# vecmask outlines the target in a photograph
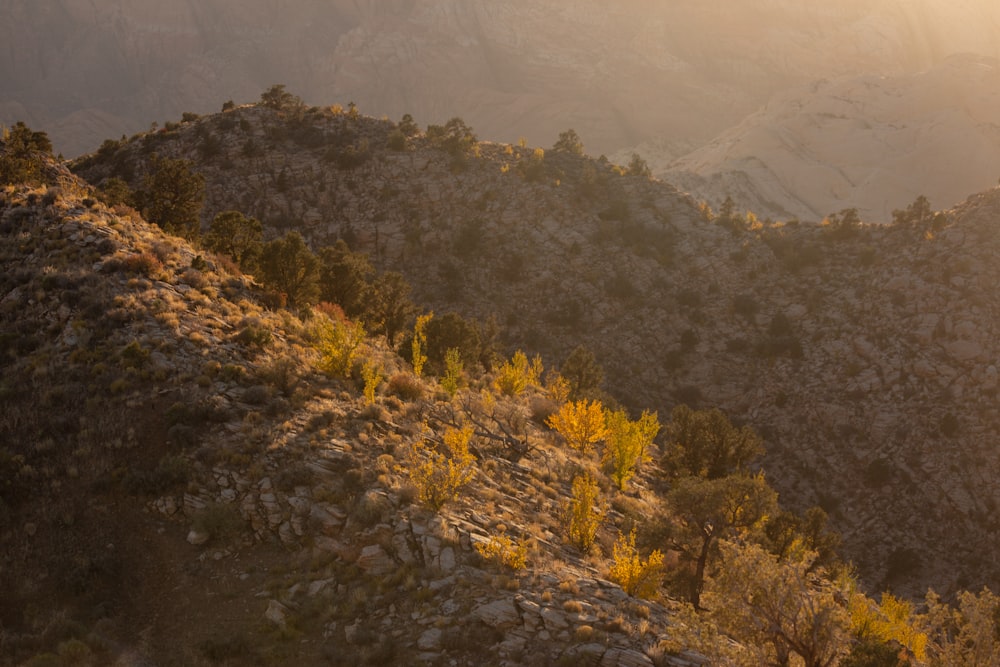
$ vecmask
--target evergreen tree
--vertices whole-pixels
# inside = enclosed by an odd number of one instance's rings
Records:
[[[154,157],[152,161],[152,172],[145,176],[143,190],[139,195],[143,216],[168,232],[193,241],[198,239],[200,232],[200,214],[205,196],[205,180],[203,175],[192,171],[193,164],[190,160]]]
[[[4,128],[0,143],[0,184],[13,183],[38,183],[41,179],[41,155],[51,155],[52,145],[46,133],[33,131],[20,121],[11,128]]]
[[[390,344],[394,344],[399,333],[404,329],[416,310],[409,298],[411,287],[399,272],[387,272],[378,276],[373,283],[368,307],[362,316],[371,330],[377,333],[382,333]]]
[[[279,110],[302,107],[303,105],[302,99],[285,90],[285,84],[274,84],[267,90],[262,93],[260,101],[262,105],[272,109]]]
[[[229,256],[246,272],[256,272],[263,248],[263,233],[260,221],[248,217],[237,211],[225,211],[217,215],[213,220],[203,240],[203,244],[206,249]]]
[[[670,476],[695,476],[716,479],[747,468],[748,464],[764,453],[763,441],[748,425],[737,429],[719,409],[696,411],[685,405],[679,405],[671,412],[671,421],[667,428],[668,439],[663,459],[664,467]]]
[[[375,271],[366,254],[352,252],[347,243],[339,238],[335,245],[322,248],[319,253],[321,264],[320,287],[320,300],[338,304],[349,317],[359,317],[364,313],[371,296],[372,286],[370,280]]]
[[[599,392],[599,388],[604,378],[603,370],[596,360],[594,353],[581,344],[573,350],[563,363],[559,370],[561,376],[566,379],[570,386],[570,399],[575,401],[585,398],[594,398]]]
[[[558,140],[553,146],[553,151],[570,153],[576,155],[582,156],[584,152],[584,146],[578,134],[571,128],[559,134]]]
[[[282,238],[267,243],[263,248],[260,264],[261,276],[265,283],[274,289],[286,295],[289,305],[300,307],[315,303],[319,296],[320,263],[318,258],[311,252],[298,232],[292,231]]]
[[[688,477],[678,480],[668,494],[667,500],[679,522],[681,529],[674,546],[693,569],[688,574],[688,599],[695,608],[700,608],[702,592],[710,560],[717,554],[719,539],[734,537],[738,534],[758,527],[763,520],[777,510],[777,494],[766,482],[762,474],[752,475],[737,474],[715,479]]]

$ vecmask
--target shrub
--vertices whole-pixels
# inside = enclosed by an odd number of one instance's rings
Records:
[[[759,306],[755,298],[750,294],[741,294],[734,297],[732,303],[734,312],[748,320],[752,320],[759,310]]]
[[[418,400],[423,397],[424,388],[419,379],[408,373],[400,372],[395,374],[389,379],[386,391],[389,395],[396,396],[403,400],[410,401]]]
[[[523,543],[516,543],[504,533],[491,535],[489,541],[484,543],[479,542],[475,543],[475,549],[483,558],[496,564],[516,571],[524,569],[527,564],[527,546]]]
[[[443,505],[456,499],[461,488],[471,480],[475,472],[475,459],[468,448],[473,432],[471,425],[460,429],[448,428],[443,436],[444,453],[428,447],[428,442],[416,443],[410,453],[408,471],[410,479],[416,488],[419,499],[434,510],[440,510]]]
[[[317,340],[316,348],[320,354],[319,368],[331,376],[347,378],[350,374],[353,362],[358,350],[365,338],[365,331],[363,325],[359,322],[353,322],[345,318],[330,318],[324,316],[316,318],[313,332]]]
[[[572,496],[566,508],[565,524],[567,528],[567,537],[570,543],[576,546],[583,552],[587,552],[593,544],[600,524],[599,509],[599,488],[595,480],[589,474],[585,473],[574,477],[572,485]]]
[[[150,351],[142,347],[137,341],[133,340],[120,351],[121,364],[123,368],[141,369],[146,363],[150,355]]]
[[[238,342],[249,348],[263,349],[270,345],[272,338],[272,334],[270,330],[261,324],[256,322],[248,322],[235,337]]]
[[[295,359],[290,357],[281,357],[270,361],[257,370],[257,377],[268,385],[276,389],[285,397],[290,397],[300,383],[299,364]]]
[[[518,350],[509,361],[504,362],[498,371],[494,384],[498,391],[509,396],[519,395],[530,386],[538,386],[543,369],[540,357],[536,356],[529,362],[527,357],[522,351]]]
[[[589,401],[585,399],[579,401],[566,403],[546,421],[548,425],[562,435],[570,446],[579,451],[585,453],[592,451],[594,445],[605,437],[608,433],[603,406],[599,401]]]
[[[240,515],[238,509],[232,505],[220,504],[212,504],[207,506],[195,515],[192,522],[194,529],[207,534],[214,540],[226,540],[236,535],[244,525],[244,521]]]
[[[129,255],[123,258],[114,258],[108,269],[116,269],[125,272],[153,278],[161,274],[163,270],[162,262],[152,254],[146,252]]]
[[[946,437],[953,437],[959,432],[960,424],[958,419],[953,413],[946,413],[941,420],[939,426],[941,433]]]
[[[189,476],[189,464],[183,457],[168,455],[160,460],[156,468],[150,472],[132,471],[124,478],[124,485],[127,491],[136,494],[142,494],[157,495],[186,484]]]
[[[389,133],[387,140],[387,146],[390,150],[398,152],[405,151],[407,143],[406,138],[403,132],[397,129]]]
[[[646,560],[641,559],[635,545],[635,529],[627,535],[620,533],[618,539],[613,548],[613,560],[609,573],[609,579],[619,584],[628,595],[644,598],[651,598],[655,595],[659,585],[660,576],[664,568],[664,557],[661,551],[655,549]]]

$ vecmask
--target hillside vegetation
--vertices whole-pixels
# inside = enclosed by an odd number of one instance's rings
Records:
[[[668,414],[677,404],[722,408],[737,424],[750,424],[765,437],[769,478],[786,504],[800,511],[818,503],[844,538],[844,551],[869,586],[920,595],[930,586],[943,590],[998,584],[998,570],[986,555],[994,550],[997,491],[990,481],[997,466],[997,321],[997,190],[977,195],[956,209],[935,214],[922,197],[896,214],[893,225],[867,225],[850,209],[819,223],[763,223],[726,205],[715,213],[668,185],[646,177],[640,157],[627,168],[579,154],[579,138],[545,149],[481,142],[461,119],[423,130],[412,123],[367,118],[352,107],[306,108],[293,98],[240,107],[105,146],[73,167],[96,184],[119,177],[141,192],[153,171],[153,159],[187,159],[206,184],[200,225],[206,229],[219,213],[234,209],[261,221],[264,238],[275,239],[294,229],[317,251],[342,240],[382,273],[401,273],[421,308],[479,323],[479,338],[499,342],[506,356],[519,347],[558,368],[581,343],[605,370],[605,388],[632,408]]]
[[[820,488],[858,550],[861,522],[882,515],[870,497],[822,482],[863,462],[863,433],[838,458],[822,459],[822,434],[784,445],[800,408],[838,377],[827,367],[811,386],[786,382],[838,342],[807,334],[814,317],[843,336],[847,316],[778,306],[746,275],[789,274],[779,295],[838,274],[832,268],[851,259],[871,273],[885,264],[852,254],[876,241],[918,245],[932,267],[939,251],[977,253],[992,239],[964,220],[992,209],[988,194],[948,218],[912,208],[882,238],[846,214],[822,228],[767,228],[730,212],[714,216],[671,188],[650,180],[640,158],[625,169],[581,156],[574,133],[564,133],[554,151],[480,143],[460,120],[429,130],[361,117],[354,109],[306,109],[277,87],[253,105],[106,146],[76,167],[99,186],[88,185],[51,159],[46,135],[18,126],[4,133],[0,165],[2,368],[0,438],[3,615],[0,653],[9,664],[400,664],[803,665],[992,663],[997,653],[993,593],[960,593],[953,608],[932,594],[919,607],[887,593],[876,603],[841,562],[823,509],[806,509]],[[941,574],[937,550],[899,551],[932,540],[909,525],[886,530],[866,566],[893,584]],[[951,325],[936,333],[935,370],[988,344]],[[782,382],[785,395],[763,409],[728,401],[733,387]],[[882,467],[866,467],[869,487],[899,491],[904,459],[887,452]],[[972,442],[970,411],[956,410],[929,424],[953,441]],[[247,231],[255,252],[228,257],[208,249],[223,244],[222,226]],[[973,473],[952,453],[957,468],[920,493],[954,493],[945,483]],[[916,283],[938,308],[957,281]],[[799,512],[780,511],[774,489],[784,475],[791,499]],[[729,384],[689,383],[728,363]],[[951,531],[984,518],[968,511],[952,520]],[[204,187],[203,225],[189,224]],[[878,558],[898,535],[905,539],[883,564]],[[804,257],[781,244],[817,248]],[[870,401],[860,385],[848,400]]]

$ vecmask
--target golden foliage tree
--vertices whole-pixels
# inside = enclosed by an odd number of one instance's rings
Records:
[[[648,599],[654,597],[659,586],[661,577],[664,567],[664,554],[659,550],[654,550],[645,561],[641,558],[635,545],[636,537],[635,532],[633,528],[628,534],[620,533],[618,539],[613,548],[613,559],[609,574],[609,579],[619,584],[625,592],[629,595]]]
[[[447,503],[455,500],[461,488],[471,481],[475,473],[475,457],[469,452],[469,443],[473,434],[473,428],[467,425],[460,429],[448,428],[443,435],[441,451],[431,447],[427,441],[416,443],[410,453],[408,469],[410,479],[416,488],[420,501],[437,511]]]
[[[427,339],[425,331],[426,324],[433,318],[433,313],[417,316],[411,344],[412,362],[414,373],[417,377],[421,376],[424,365],[428,358],[426,353],[427,347]]]
[[[572,495],[566,510],[567,537],[570,543],[576,546],[583,552],[587,552],[593,544],[600,524],[600,490],[595,480],[589,474],[585,473],[574,477],[572,484]]]
[[[546,421],[548,425],[562,435],[570,446],[579,451],[586,453],[592,450],[594,445],[608,435],[608,429],[605,422],[605,412],[602,404],[598,401],[581,400],[576,402],[570,402],[563,404],[559,411],[549,417]]]
[[[366,361],[362,368],[362,377],[364,381],[364,387],[363,391],[366,404],[372,406],[375,402],[375,392],[383,377],[380,366],[371,361]]]
[[[460,351],[456,348],[448,348],[445,354],[445,371],[440,382],[442,387],[450,396],[454,397],[458,390],[464,369]]]
[[[926,633],[920,631],[917,626],[914,607],[911,602],[898,598],[887,592],[882,594],[880,604],[860,592],[856,592],[851,596],[848,607],[852,632],[862,643],[890,645],[894,642],[903,647],[915,658],[920,661],[925,660],[928,637]]]
[[[505,361],[498,371],[494,384],[497,390],[505,395],[512,396],[520,395],[530,386],[538,386],[543,372],[543,365],[540,357],[536,356],[529,361],[523,350],[518,350],[509,361]]]
[[[661,428],[656,413],[643,412],[639,420],[635,421],[630,420],[624,411],[606,411],[604,417],[606,429],[605,444],[602,460],[605,469],[620,490],[624,490],[628,481],[634,476],[636,467],[650,459],[647,450]]]
[[[353,362],[359,348],[365,339],[365,331],[363,325],[345,318],[335,316],[331,318],[321,313],[317,313],[312,329],[315,346],[320,355],[318,367],[329,375],[339,377],[347,377],[350,373]]]

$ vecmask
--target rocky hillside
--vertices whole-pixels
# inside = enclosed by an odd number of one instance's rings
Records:
[[[420,379],[378,339],[365,339],[356,354],[384,377],[367,398],[356,378],[319,372],[322,312],[308,320],[260,307],[261,292],[252,282],[147,223],[128,207],[107,208],[92,190],[62,168],[48,162],[37,185],[5,185],[0,192],[0,314],[3,324],[0,391],[0,590],[0,665],[61,665],[576,664],[688,666],[704,662],[680,644],[668,604],[634,598],[608,579],[609,556],[618,531],[665,514],[654,466],[643,469],[626,494],[600,489],[608,499],[594,549],[583,552],[566,544],[563,518],[573,476],[587,470],[599,477],[595,460],[561,445],[539,421],[554,405],[539,385],[515,397],[492,390],[492,377],[472,375],[453,401],[435,379]],[[461,492],[441,509],[427,509],[414,473],[425,448],[449,439],[465,418],[477,423]],[[528,448],[513,454],[501,433],[514,433]],[[494,555],[476,548],[505,543]],[[523,559],[501,565],[500,553]]]
[[[576,127],[597,155],[661,139],[674,158],[702,144],[765,104],[774,93],[830,76],[914,73],[955,52],[971,52],[997,58],[998,9],[987,0],[958,3],[939,0],[823,3],[782,0],[763,3],[683,2],[657,9],[642,1],[543,3],[520,0],[435,0],[431,2],[368,0],[306,0],[291,13],[277,0],[217,1],[211,3],[102,0],[91,2],[3,0],[0,59],[0,122],[23,120],[50,133],[58,150],[72,156],[93,149],[105,138],[129,134],[187,111],[202,113],[217,109],[221,99],[247,99],[274,82],[284,82],[311,102],[354,101],[375,115],[409,113],[426,122],[441,122],[458,113],[492,138],[514,142],[522,134],[535,144],[547,143],[568,126]]]
[[[345,237],[382,267],[401,271],[413,285],[417,301],[438,312],[497,321],[505,341],[560,363],[581,342],[594,351],[607,372],[607,388],[634,405],[658,409],[663,416],[677,403],[721,407],[736,420],[754,425],[766,438],[768,481],[780,491],[783,502],[801,509],[816,503],[828,510],[867,586],[915,593],[999,584],[1000,572],[990,556],[996,549],[994,474],[1000,464],[994,446],[1000,422],[997,410],[997,226],[1000,222],[1000,192],[989,190],[938,216],[916,203],[898,224],[874,227],[838,217],[827,224],[763,224],[732,213],[713,218],[673,186],[570,153],[485,142],[462,147],[420,133],[407,137],[393,124],[330,108],[274,110],[259,105],[243,107],[119,144],[113,142],[75,167],[95,184],[114,174],[141,188],[151,155],[190,157],[207,180],[206,225],[218,211],[235,208],[262,219],[271,236],[295,227],[317,247]]]
[[[919,74],[888,77],[866,76],[828,80],[775,96],[766,107],[711,142],[661,169],[661,176],[719,205],[728,196],[759,215],[779,219],[821,220],[825,215],[851,207],[857,208],[864,219],[888,223],[893,210],[903,208],[921,194],[940,205],[953,205],[975,192],[995,185],[1000,169],[1000,128],[995,121],[1000,111],[1000,61],[971,56],[956,57]]]

